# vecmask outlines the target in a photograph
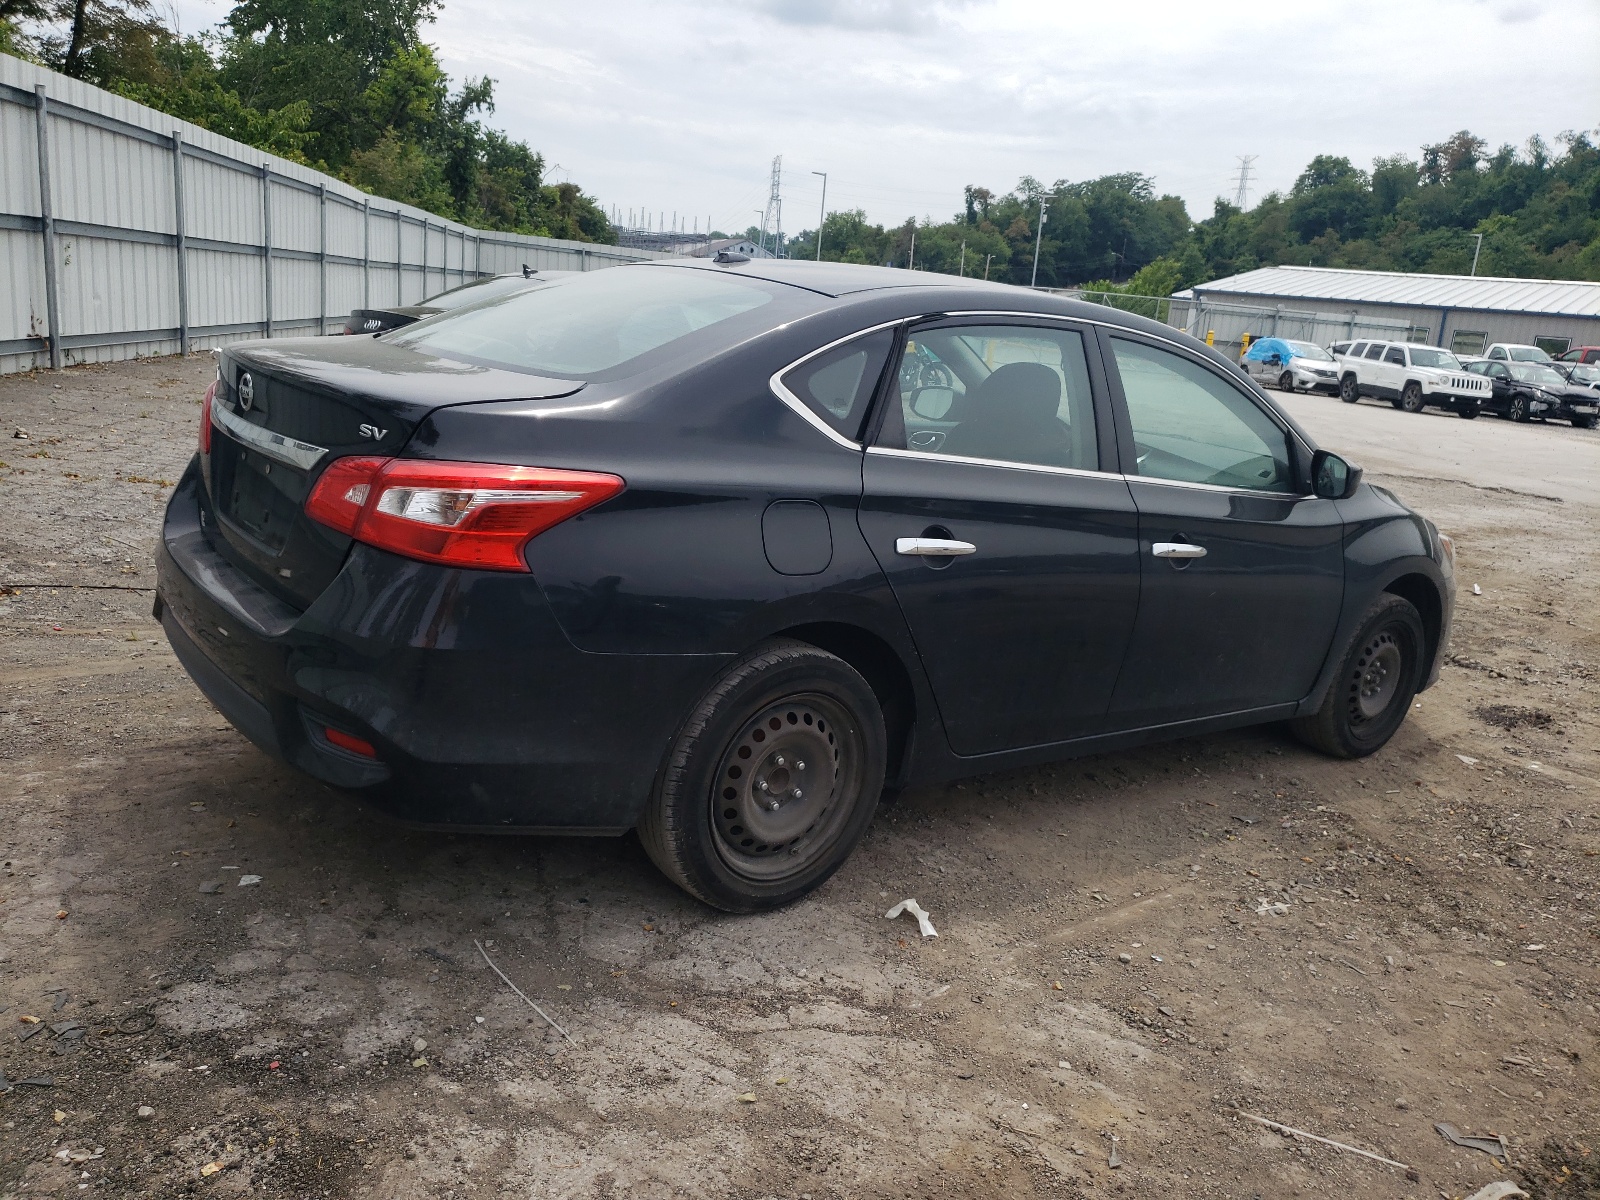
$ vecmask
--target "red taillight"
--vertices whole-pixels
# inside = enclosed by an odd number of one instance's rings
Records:
[[[199,452],[203,455],[209,455],[211,450],[212,406],[219,381],[214,380],[207,389],[203,397],[201,418],[198,436],[198,444]]]
[[[356,457],[336,460],[322,474],[305,504],[309,516],[362,542],[412,558],[454,566],[526,572],[522,549],[530,538],[622,491],[625,482],[611,474],[509,465]]]
[[[347,751],[369,758],[377,758],[377,751],[369,742],[331,727],[324,727],[324,736],[329,743]]]

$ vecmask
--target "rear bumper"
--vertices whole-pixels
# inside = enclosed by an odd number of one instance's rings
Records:
[[[634,825],[681,720],[725,660],[719,656],[609,655],[579,652],[561,632],[532,576],[436,568],[357,544],[333,584],[304,612],[295,612],[263,591],[213,549],[201,524],[203,494],[191,467],[169,505],[158,561],[157,613],[180,662],[222,715],[263,750],[328,784],[354,791],[397,820],[424,826],[524,832],[618,833]],[[324,734],[328,728],[362,739],[377,749],[376,760],[333,745]]]

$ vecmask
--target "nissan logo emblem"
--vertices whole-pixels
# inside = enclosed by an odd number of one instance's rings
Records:
[[[253,406],[255,385],[253,378],[249,372],[244,372],[239,376],[237,388],[239,403],[242,410],[249,411]]]

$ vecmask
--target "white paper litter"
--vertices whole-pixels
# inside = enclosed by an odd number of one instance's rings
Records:
[[[1470,766],[1474,766],[1480,761],[1476,758],[1461,754],[1456,754],[1457,758],[1466,765]]]
[[[1258,898],[1258,907],[1254,910],[1256,915],[1287,915],[1289,909],[1287,905],[1281,902],[1274,902],[1270,903],[1264,898]]]
[[[929,915],[918,903],[915,899],[905,899],[885,913],[885,919],[895,919],[908,912],[915,917],[923,937],[938,937],[937,932],[930,919]]]
[[[260,883],[262,879],[261,875],[251,874],[245,874],[240,877],[237,886],[242,887],[254,885]]]
[[[1499,1181],[1485,1185],[1466,1200],[1506,1200],[1513,1197],[1526,1197],[1527,1193],[1509,1181]]]
[[[1480,585],[1474,584],[1472,588],[1473,595],[1483,595]]]

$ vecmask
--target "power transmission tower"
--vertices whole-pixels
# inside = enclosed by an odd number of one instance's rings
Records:
[[[1254,154],[1244,156],[1236,156],[1240,164],[1236,184],[1234,205],[1242,211],[1247,208],[1250,182],[1253,164],[1259,156]]]
[[[774,230],[773,253],[775,257],[781,256],[781,169],[782,155],[773,158],[769,196],[764,214],[758,246],[766,248],[766,238],[769,226]]]

